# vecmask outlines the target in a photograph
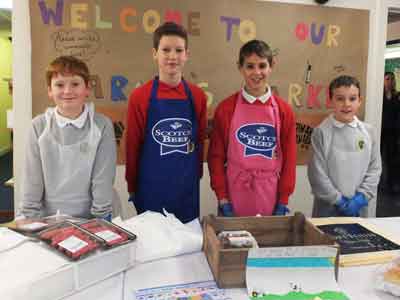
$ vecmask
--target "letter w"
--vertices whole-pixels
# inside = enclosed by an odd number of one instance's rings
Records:
[[[55,11],[49,8],[49,10],[46,5],[45,1],[39,1],[39,7],[41,12],[43,23],[48,25],[50,22],[50,18],[52,18],[54,22],[54,24],[58,26],[62,25],[63,10],[64,6],[64,1],[62,0],[57,0],[56,7],[56,13]]]

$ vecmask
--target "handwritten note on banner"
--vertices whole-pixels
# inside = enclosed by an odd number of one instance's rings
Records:
[[[247,262],[246,273],[246,281],[249,298],[253,300],[289,300],[293,299],[310,300],[350,300],[340,289],[335,279],[335,258],[337,254],[337,248],[328,246],[303,246],[301,247],[282,247],[250,249]]]

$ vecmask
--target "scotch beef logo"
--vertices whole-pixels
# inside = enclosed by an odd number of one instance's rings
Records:
[[[260,155],[270,159],[272,159],[276,145],[276,131],[275,127],[269,124],[261,123],[255,123],[251,124],[246,124],[240,127],[236,132],[236,139],[245,147],[244,156]]]
[[[192,135],[192,123],[188,119],[178,118],[169,118],[161,120],[154,125],[152,130],[152,134],[153,138],[160,146],[160,154],[165,155],[176,152],[187,154],[193,150]]]

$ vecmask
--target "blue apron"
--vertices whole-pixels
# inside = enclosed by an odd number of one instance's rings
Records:
[[[192,94],[186,82],[182,80],[186,94],[188,98],[184,100],[180,99],[157,99],[159,80],[157,76],[153,82],[148,110],[145,139],[140,155],[138,183],[137,191],[134,202],[139,214],[147,210],[162,212],[164,207],[168,213],[172,213],[183,222],[187,222],[199,217],[199,159],[198,126],[194,106]]]

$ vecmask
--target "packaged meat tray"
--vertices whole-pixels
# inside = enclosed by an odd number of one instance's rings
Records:
[[[13,229],[18,232],[26,235],[30,235],[36,232],[43,230],[50,225],[42,219],[24,219],[16,221],[15,227],[11,227],[11,229]]]
[[[50,216],[42,218],[29,218],[17,220],[15,226],[11,227],[10,228],[20,233],[30,236],[34,236],[35,233],[43,230],[53,225],[61,223],[67,221],[73,223],[79,223],[85,220],[81,218],[77,218],[66,215],[57,214],[57,215]]]
[[[106,247],[113,247],[125,244],[136,239],[136,235],[112,223],[105,220],[99,219],[93,219],[86,222],[78,224],[82,228],[83,228],[91,233],[104,240]]]
[[[102,241],[94,235],[72,223],[66,221],[50,227],[38,233],[37,238],[45,242],[52,248],[63,254],[64,256],[73,261],[78,260],[91,254],[101,247]]]

